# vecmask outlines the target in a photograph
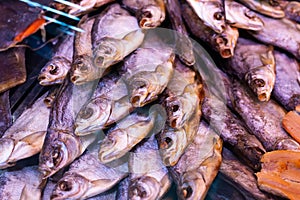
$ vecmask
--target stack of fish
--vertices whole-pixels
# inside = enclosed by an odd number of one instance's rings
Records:
[[[124,0],[118,3],[109,0],[81,1],[69,2],[70,7],[57,2],[52,5],[57,9],[82,18],[77,26],[80,31],[60,39],[52,57],[42,69],[38,77],[39,83],[51,89],[40,97],[12,123],[8,92],[0,93],[0,169],[6,169],[0,172],[0,199],[7,199],[147,199],[152,200],[165,198],[170,199],[175,185],[178,199],[278,199],[282,198],[297,199],[300,195],[296,188],[300,188],[299,142],[282,128],[282,121],[287,111],[299,110],[300,100],[299,62],[300,58],[300,2],[280,0],[271,1],[241,0],[188,0],[184,1],[172,0]],[[190,36],[204,44],[213,55],[218,68],[196,50],[197,43]],[[173,43],[166,40],[157,27],[172,27],[176,32]],[[39,153],[38,166],[30,164],[25,160]],[[213,82],[206,73],[218,77],[218,82]],[[289,190],[289,183],[294,189]],[[202,59],[199,64],[199,55]]]

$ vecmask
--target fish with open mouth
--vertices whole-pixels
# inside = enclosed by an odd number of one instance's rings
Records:
[[[209,188],[217,174],[222,160],[221,151],[222,153],[222,141],[218,135],[202,120],[198,126],[198,130],[195,137],[193,141],[186,149],[184,153],[180,158],[176,165],[170,168],[171,174],[177,186],[177,193],[180,199],[204,199]]]
[[[55,187],[51,196],[51,200],[76,199],[86,199],[95,196],[108,190],[118,183],[118,182],[128,175],[128,169],[127,163],[120,166],[114,168],[109,166],[106,166],[98,160],[98,148],[92,147],[87,150],[86,153],[79,158],[71,164],[69,169],[58,182]]]
[[[274,87],[275,81],[275,60],[274,56],[273,47],[262,44],[243,38],[239,38],[235,50],[235,56],[228,60],[227,72],[232,75],[236,75],[240,80],[244,80],[256,95],[260,101],[267,101],[270,99],[271,93]]]
[[[203,21],[204,25],[208,26],[209,27],[217,33],[222,33],[225,29],[225,17],[223,1],[221,0],[209,0],[211,1],[203,0],[187,0],[187,1],[193,9],[199,18]]]
[[[43,142],[45,137],[48,124],[50,112],[50,109],[45,106],[43,102],[46,94],[41,97],[29,108],[24,111],[19,118],[16,119],[16,120],[10,128],[8,128],[0,140],[0,169],[6,168],[15,165],[16,161],[32,156],[40,152],[42,148]]]
[[[224,143],[228,144],[234,153],[240,157],[247,165],[256,170],[260,169],[260,160],[263,155],[266,151],[259,140],[255,136],[249,132],[243,122],[234,115],[226,106],[226,102],[223,102],[219,99],[205,91],[206,95],[202,105],[202,114],[205,119],[209,121],[210,125],[222,139]]]
[[[223,148],[222,155],[222,162],[220,167],[219,174],[226,179],[227,185],[228,183],[231,187],[235,187],[240,192],[241,196],[245,199],[274,199],[274,196],[272,196],[268,194],[263,192],[258,188],[257,181],[256,177],[254,175],[254,171],[249,168],[239,161],[227,148]],[[238,198],[241,199],[243,198]]]
[[[171,185],[171,180],[169,176],[167,168],[163,164],[160,157],[157,143],[153,134],[152,136],[140,144],[130,153],[129,158],[128,167],[129,165],[129,184],[128,193],[129,199],[136,200],[140,199],[147,200],[154,200],[162,198],[164,194],[168,191]]]
[[[39,75],[38,78],[39,84],[45,86],[56,84],[60,84],[62,83],[71,67],[71,64],[73,56],[74,36],[72,35],[68,35],[63,38],[62,38],[60,42],[54,51],[55,52],[51,59],[46,64],[41,70]]]
[[[196,14],[189,5],[185,3],[181,5],[182,13],[184,19],[192,33],[197,37],[210,45],[212,49],[213,49],[217,52],[224,58],[228,58],[233,56],[234,54],[234,50],[239,34],[238,29],[230,26],[229,25],[225,25],[224,30],[222,33],[217,33],[212,29],[204,24],[197,16]]]
[[[9,95],[9,91],[7,91],[0,94],[0,138],[1,138],[5,131],[11,126],[12,122],[12,117],[10,109]]]
[[[166,2],[166,6],[168,13],[170,16],[170,20],[172,27],[176,32],[175,34],[176,40],[176,50],[179,57],[182,62],[189,66],[193,65],[195,63],[195,59],[193,51],[193,46],[189,36],[182,18],[182,15],[179,1],[177,0],[167,0]]]
[[[292,57],[284,53],[279,51],[274,52],[276,64],[276,79],[274,88],[273,93],[274,97],[288,110],[292,110],[296,108],[297,105],[300,105],[300,82],[298,81],[298,77],[300,73],[298,61]]]
[[[253,37],[262,42],[268,44],[276,46],[289,52],[295,56],[299,61],[300,59],[300,48],[299,44],[300,44],[299,24],[286,18],[278,19],[276,19],[257,14],[259,18],[263,21],[264,25],[263,29],[259,31],[248,31]],[[281,30],[279,35],[277,31],[273,31],[275,26],[277,30]]]
[[[254,98],[254,96],[249,91],[247,87],[236,80],[234,80],[232,85],[232,89],[231,93],[233,102],[233,106],[236,111],[242,118],[249,129],[261,142],[266,150],[267,151],[283,149],[300,150],[300,145],[287,134],[283,129],[281,125],[282,120],[285,115],[285,110],[281,107],[275,101],[271,100],[267,102],[260,102]]]
[[[94,67],[89,70],[89,73],[95,73],[95,77],[91,79],[101,78],[109,66],[110,66],[124,59],[128,55],[140,46],[143,41],[144,37],[144,32],[140,28],[138,24],[137,19],[129,14],[129,12],[121,8],[119,4],[113,4],[103,11],[96,19],[93,26],[92,31],[93,60]]]
[[[242,3],[251,9],[255,11],[273,18],[283,18],[285,15],[285,13],[278,3],[273,3],[276,1],[258,0],[238,0]]]
[[[47,95],[44,99],[44,104],[49,108],[51,108],[53,105],[53,103],[57,95],[59,90],[59,86],[54,86],[50,88]]]
[[[78,86],[74,85],[69,79],[69,75],[68,74],[63,83],[53,104],[50,114],[49,123],[47,131],[42,150],[39,156],[39,169],[45,178],[48,178],[64,167],[68,165],[83,153],[85,150],[96,138],[95,134],[91,134],[85,137],[79,137],[74,134],[75,130],[75,117],[82,106],[92,95],[96,84],[93,82]]]
[[[155,28],[161,24],[164,20],[166,15],[166,10],[164,0],[146,0],[148,1],[140,0],[122,0],[122,2],[125,6],[125,7],[134,12],[139,22],[140,27],[144,29]]]
[[[93,58],[91,33],[93,25],[95,21],[95,17],[91,18],[87,18],[85,15],[79,23],[78,28],[79,26],[85,32],[77,32],[75,36],[74,45],[74,52],[73,59],[70,72],[71,80],[74,84],[83,84],[83,83],[93,79],[95,78],[93,76],[96,74],[89,71],[93,69],[93,67],[94,67],[92,59]]]
[[[92,97],[81,109],[78,114],[76,118],[75,124],[76,128],[75,133],[77,135],[86,135],[98,130],[106,128],[110,125],[128,115],[133,109],[133,107],[129,100],[129,96],[127,91],[127,87],[124,81],[124,72],[120,71],[116,71],[112,73],[105,76],[100,80],[96,89]]]
[[[160,121],[165,121],[165,117],[164,108],[156,104],[145,108],[138,109],[120,121],[117,122],[115,127],[111,128],[108,132],[106,136],[102,141],[100,145],[99,156],[99,160],[103,163],[108,163],[112,161],[122,157],[143,139],[152,132],[156,124]]]
[[[36,166],[28,166],[30,167],[25,167],[21,169],[13,171],[2,171],[0,174],[0,182],[1,180],[0,189],[0,195],[1,199],[6,200],[24,200],[41,199],[42,193],[42,188],[39,187],[43,183],[42,176],[39,172]]]
[[[169,82],[173,75],[174,70],[173,65],[175,56],[172,49],[161,44],[161,47],[150,47],[140,48],[135,51],[131,56],[126,59],[124,66],[127,70],[124,80],[127,85],[130,100],[131,104],[135,107],[142,107],[147,104],[157,99],[159,94],[161,94],[167,86]]]
[[[226,22],[232,26],[239,28],[250,30],[257,31],[262,29],[264,25],[261,19],[252,11],[243,5],[233,0],[225,0],[224,2],[225,10]]]

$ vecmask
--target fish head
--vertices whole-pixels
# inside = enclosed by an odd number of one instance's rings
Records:
[[[79,155],[79,151],[81,150],[79,142],[76,138],[69,134],[64,133],[64,132],[55,131],[51,133],[51,138],[46,138],[44,143],[49,145],[44,145],[39,158],[39,170],[43,175],[43,179],[50,177],[61,169],[69,164]]]
[[[51,198],[53,200],[73,199],[81,199],[89,188],[89,182],[87,179],[80,175],[75,173],[70,173],[59,180],[59,181],[56,185],[52,193]]]
[[[239,19],[243,21],[243,24],[247,24],[247,28],[246,26],[245,29],[248,29],[256,31],[262,30],[264,25],[263,21],[252,11],[248,9],[247,10],[245,6],[244,8],[244,16]]]
[[[90,57],[87,55],[83,55],[74,59],[72,66],[71,75],[70,73],[71,80],[74,84],[79,85],[95,79],[94,75],[97,74],[97,69],[95,69],[94,65],[93,65],[91,57]]]
[[[77,135],[82,136],[101,129],[105,126],[110,116],[112,108],[112,105],[111,100],[102,97],[98,97],[91,100],[81,108],[75,120],[75,128],[76,126],[75,133]]]
[[[218,2],[210,1],[212,2],[206,1],[208,2],[204,2],[208,5],[202,7],[207,11],[202,12],[207,14],[202,15],[203,20],[205,25],[206,25],[212,28],[215,32],[220,33],[221,33],[224,31],[225,27],[225,14],[223,10],[222,11],[223,6]]]
[[[100,161],[103,163],[108,163],[118,158],[121,152],[128,148],[127,145],[129,141],[128,140],[127,134],[121,129],[116,129],[108,134],[103,140],[101,143],[99,152],[98,156]]]
[[[60,57],[56,57],[49,62],[42,68],[40,73],[38,77],[39,84],[46,86],[49,85],[57,84],[61,84],[66,76],[68,72],[71,67],[71,63],[67,59]]]
[[[12,154],[15,146],[15,144],[13,140],[8,138],[1,138],[0,141],[0,153],[1,151],[0,158],[0,169],[15,165],[13,164],[15,163],[11,163],[7,162]]]
[[[165,166],[174,166],[178,161],[181,155],[183,154],[186,147],[188,143],[186,134],[183,128],[179,129],[175,129],[170,128],[163,130],[158,136],[159,149],[163,162]]]
[[[228,25],[227,25],[225,30],[222,34],[218,34],[215,38],[215,41],[217,45],[218,51],[219,49],[220,55],[224,58],[229,58],[233,56],[234,54],[234,49],[236,45],[238,37],[239,37],[239,33],[237,28],[231,27]]]
[[[126,49],[121,41],[122,40],[111,38],[104,38],[95,46],[97,47],[93,49],[93,63],[95,67],[104,70],[110,66],[121,60]]]
[[[254,69],[250,71],[245,75],[245,79],[248,84],[252,90],[257,96],[260,102],[261,101],[268,101],[270,98],[275,82],[275,75],[273,71],[267,66],[262,66],[260,67],[254,68]]]
[[[202,175],[198,172],[194,170],[184,173],[179,183],[177,189],[177,194],[183,199],[191,200],[196,199],[203,199],[203,198],[205,195],[207,190],[205,181]]]
[[[141,11],[137,13],[137,19],[138,17],[140,27],[145,29],[150,28],[154,28],[160,25],[163,20],[164,22],[165,16],[165,12],[160,7],[153,5],[149,5],[141,9]]]
[[[131,180],[129,187],[129,198],[133,200],[140,200],[145,199],[143,200],[154,199],[158,199],[158,197],[161,187],[160,183],[154,178],[152,177],[147,176],[144,176]]]

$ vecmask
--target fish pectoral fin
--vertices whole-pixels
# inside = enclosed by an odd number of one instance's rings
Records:
[[[274,66],[275,64],[275,58],[273,52],[274,48],[273,46],[269,46],[269,48],[267,52],[265,53],[267,54],[261,54],[260,57],[261,61],[263,64],[264,65],[270,65]]]

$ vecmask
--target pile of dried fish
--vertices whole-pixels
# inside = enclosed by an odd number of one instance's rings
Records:
[[[14,100],[18,93],[18,87],[14,95],[9,95],[10,88],[26,81],[25,60],[25,48],[13,48],[0,52],[5,61],[0,67],[3,77],[0,82],[0,199],[18,200],[47,199],[59,200],[68,199],[191,199],[298,199],[300,195],[298,190],[300,179],[299,171],[300,129],[300,71],[299,67],[300,53],[300,3],[295,1],[217,0],[148,0],[125,0],[117,2],[111,0],[56,1],[50,5],[62,13],[78,17],[77,31],[58,39],[51,57],[33,77],[45,88],[23,112],[14,108],[21,104]],[[33,32],[26,29],[29,33],[15,34],[18,38],[26,37]],[[21,41],[15,39],[10,47]],[[213,56],[214,61],[200,44]],[[171,27],[174,31],[163,29]],[[23,99],[26,93],[20,93]]]

